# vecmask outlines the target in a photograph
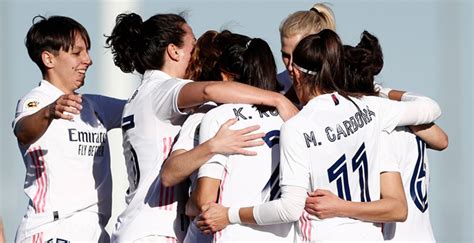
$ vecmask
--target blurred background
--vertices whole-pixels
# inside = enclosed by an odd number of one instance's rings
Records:
[[[362,30],[367,30],[379,38],[384,52],[385,67],[376,80],[385,86],[413,91],[433,98],[440,104],[444,115],[436,122],[449,134],[449,148],[441,152],[429,151],[431,177],[429,204],[435,236],[439,242],[473,242],[473,134],[473,70],[473,1],[469,0],[334,0],[327,1],[335,13],[338,33],[345,44],[357,45]],[[94,63],[87,73],[86,85],[78,91],[84,93],[97,93],[127,99],[139,82],[139,76],[130,74],[123,74],[113,63],[110,51],[105,49],[105,36],[111,33],[117,14],[128,11],[136,12],[146,19],[156,13],[171,13],[187,12],[187,19],[197,38],[208,29],[220,30],[225,29],[264,39],[269,43],[273,51],[280,71],[284,70],[280,55],[279,23],[289,14],[298,10],[307,10],[316,2],[296,0],[195,0],[191,1],[175,0],[134,1],[120,0],[73,0],[69,1],[45,0],[0,0],[0,103],[1,107],[0,118],[0,215],[3,219],[6,242],[12,242],[17,228],[27,206],[27,199],[23,191],[25,168],[11,127],[17,100],[41,81],[41,72],[29,58],[23,41],[35,15],[65,15],[73,18],[85,26],[92,40],[91,56]],[[126,171],[122,154],[120,131],[113,131],[109,138],[111,142],[114,191],[114,211],[108,226],[109,231],[124,206],[124,194],[127,187]]]

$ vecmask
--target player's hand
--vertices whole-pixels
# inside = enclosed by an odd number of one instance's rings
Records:
[[[49,108],[50,116],[55,119],[60,119],[71,120],[75,117],[72,115],[78,115],[80,112],[82,108],[82,98],[80,94],[67,94],[60,96],[57,100],[49,105]]]
[[[279,100],[279,104],[276,107],[278,111],[279,114],[284,121],[286,121],[288,120],[299,112],[299,111],[295,105],[288,99],[282,95],[281,96]]]
[[[306,198],[305,210],[312,215],[316,216],[320,219],[324,219],[336,217],[341,217],[341,211],[344,206],[345,201],[340,198],[331,192],[327,190],[317,189],[316,191],[309,193],[307,199]]]
[[[229,120],[221,126],[219,130],[214,137],[209,140],[209,143],[211,147],[211,151],[214,153],[228,155],[236,154],[251,155],[256,155],[257,153],[253,151],[245,150],[244,148],[259,146],[263,145],[264,141],[261,139],[266,134],[262,133],[252,133],[261,127],[258,125],[251,126],[241,129],[237,130],[233,130],[228,128],[237,122],[237,119],[229,119]]]
[[[202,208],[203,212],[199,215],[197,220],[196,225],[204,234],[214,233],[223,229],[230,223],[228,217],[228,212],[229,208],[223,206],[212,202],[206,205]]]

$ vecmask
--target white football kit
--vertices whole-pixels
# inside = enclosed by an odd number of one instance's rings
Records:
[[[184,150],[189,151],[196,147],[199,143],[199,136],[200,126],[202,119],[207,112],[212,108],[216,107],[216,104],[212,102],[208,102],[200,107],[197,111],[192,114],[188,116],[181,129],[178,137],[175,144],[173,145],[172,152],[178,150]],[[184,243],[193,243],[197,242],[201,243],[212,242],[212,235],[205,235],[198,229],[194,223],[190,223],[185,236]],[[197,175],[197,171],[195,171],[189,178],[191,182],[190,191],[194,190],[196,185]]]
[[[51,239],[57,239],[69,241],[92,241],[107,240],[108,236],[104,229],[110,217],[112,188],[110,170],[110,160],[107,131],[111,129],[120,127],[121,116],[125,101],[97,95],[86,95],[82,96],[82,109],[79,115],[75,115],[72,121],[61,119],[54,119],[41,137],[31,145],[18,144],[26,167],[24,190],[29,199],[27,211],[16,234],[16,242],[45,242]],[[14,130],[18,121],[26,116],[33,114],[56,100],[64,93],[47,81],[42,80],[39,87],[33,89],[19,100],[13,125]]]
[[[119,217],[112,236],[112,242],[129,242],[143,238],[156,236],[169,239],[182,239],[186,229],[181,220],[184,215],[184,211],[178,213],[178,204],[180,191],[178,186],[166,188],[162,186],[159,174],[163,163],[169,154],[175,138],[178,133],[185,118],[184,114],[178,108],[177,101],[180,90],[186,84],[192,81],[172,78],[167,74],[158,70],[149,70],[144,73],[142,82],[130,98],[125,107],[122,120],[123,142],[124,156],[126,161],[129,183],[126,199],[128,204],[126,209]]]
[[[257,124],[261,126],[259,130],[267,135],[263,138],[265,145],[248,149],[258,152],[256,156],[233,155],[228,156],[222,155],[215,155],[199,169],[198,178],[207,177],[221,180],[218,202],[227,207],[243,207],[250,206],[279,198],[280,194],[279,181],[279,165],[280,161],[279,150],[279,141],[280,127],[284,123],[276,110],[260,111],[255,106],[242,104],[226,104],[213,109],[204,116],[200,129],[200,143],[204,142],[215,135],[223,123],[232,118],[237,118],[238,122],[232,126],[232,129],[239,129]],[[294,239],[293,223],[262,226],[229,225],[221,231],[214,234],[214,242],[241,241],[290,241]]]
[[[413,241],[434,242],[435,240],[432,230],[429,214],[428,203],[429,173],[429,167],[426,149],[426,144],[406,127],[399,127],[390,134],[384,134],[382,138],[382,150],[384,161],[392,165],[391,170],[400,171],[408,206],[408,216],[405,222],[389,223],[385,223],[383,227],[384,239],[398,241]]]
[[[336,93],[317,96],[312,99],[299,113],[284,124],[281,130],[281,185],[305,188],[309,192],[319,189],[329,190],[344,200],[362,202],[369,202],[380,198],[380,163],[376,160],[382,131],[390,132],[400,123],[412,121],[400,120],[408,108],[404,102],[396,102],[375,97],[352,98],[352,102]],[[301,241],[333,241],[382,240],[381,228],[371,223],[349,218],[340,218],[320,219],[305,212],[298,222],[297,231]],[[417,115],[413,121],[421,123],[432,122],[438,114]],[[361,109],[359,111],[355,104]]]

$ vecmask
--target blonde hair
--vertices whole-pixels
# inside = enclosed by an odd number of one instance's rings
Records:
[[[286,38],[291,37],[295,35],[302,35],[302,37],[317,33],[324,29],[330,29],[334,31],[336,30],[336,24],[334,15],[331,9],[326,5],[322,3],[317,3],[312,6],[309,10],[302,11],[298,11],[291,14],[285,19],[282,22],[279,28],[281,38],[286,37]]]

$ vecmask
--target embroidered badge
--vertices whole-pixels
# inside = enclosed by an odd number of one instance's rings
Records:
[[[39,101],[35,98],[29,98],[22,104],[24,104],[23,106],[24,110],[28,110],[37,109],[39,105]]]

